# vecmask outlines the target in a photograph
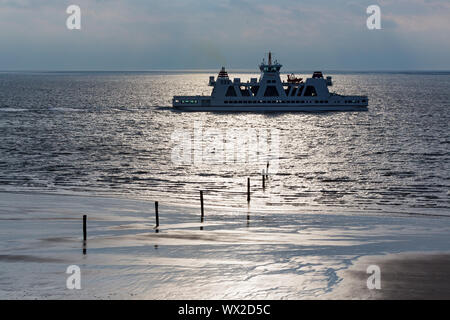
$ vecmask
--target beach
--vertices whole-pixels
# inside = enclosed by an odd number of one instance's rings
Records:
[[[319,213],[254,212],[250,204],[245,211],[211,209],[205,202],[205,222],[200,224],[200,207],[173,207],[161,201],[159,207],[160,228],[155,230],[154,202],[148,201],[109,197],[51,194],[28,192],[0,192],[0,267],[0,298],[5,299],[323,299],[366,299],[421,298],[434,297],[448,297],[447,282],[440,281],[448,265],[447,254],[433,255],[433,259],[395,254],[414,251],[425,253],[447,252],[450,238],[448,216],[428,216]],[[368,290],[364,288],[368,276],[365,272],[368,263],[378,263],[382,273],[382,290]],[[66,282],[69,276],[66,272],[70,265],[80,266],[81,274],[81,290],[68,290]],[[416,277],[423,291],[413,292],[395,289]],[[82,215],[87,215],[87,243],[82,243]],[[406,278],[395,283],[394,289],[389,285],[406,269]],[[426,276],[429,271],[438,276],[432,282]],[[439,285],[433,290],[437,280]]]
[[[413,300],[446,300],[450,299],[450,280],[449,276],[450,268],[450,254],[446,253],[422,253],[414,252],[412,253],[390,254],[383,256],[369,256],[358,259],[349,269],[341,271],[339,276],[343,279],[342,283],[329,295],[324,297],[334,299],[361,299],[394,300],[404,299]],[[367,268],[372,265],[379,266],[381,273],[381,285],[380,289],[368,289],[366,282],[370,274],[367,273]]]

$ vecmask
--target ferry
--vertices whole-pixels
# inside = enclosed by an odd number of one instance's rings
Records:
[[[259,67],[261,74],[260,79],[252,78],[246,82],[242,82],[240,78],[231,79],[223,66],[217,77],[210,76],[208,85],[213,87],[211,96],[174,96],[172,102],[174,109],[186,111],[235,112],[311,112],[334,111],[366,111],[368,107],[368,97],[364,95],[348,96],[330,92],[328,87],[332,86],[332,78],[328,75],[325,79],[321,71],[314,72],[312,76],[304,81],[293,74],[287,76],[286,80],[282,81],[280,74],[281,65],[275,60],[272,64],[272,56],[269,51],[268,58],[268,63],[262,62]]]

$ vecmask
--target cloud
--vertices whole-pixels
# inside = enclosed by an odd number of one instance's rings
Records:
[[[51,0],[0,0],[0,39],[2,46],[0,53],[0,69],[46,68],[99,69],[215,68],[220,64],[226,63],[236,68],[254,67],[262,55],[270,49],[276,53],[281,61],[294,68],[311,68],[320,67],[336,69],[363,68],[367,69],[414,68],[424,69],[447,68],[450,64],[450,44],[446,38],[450,28],[450,4],[448,0],[384,0],[374,1],[381,6],[383,30],[367,30],[366,25],[366,9],[374,0],[330,0],[304,1],[282,0],[277,1],[261,0],[107,0],[73,0],[69,1]],[[72,31],[65,29],[66,7],[74,2],[82,8],[82,31]]]

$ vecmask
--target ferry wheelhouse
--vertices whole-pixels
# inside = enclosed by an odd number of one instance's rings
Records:
[[[223,66],[217,77],[211,76],[208,85],[213,87],[211,96],[174,96],[172,102],[175,109],[190,111],[240,112],[288,112],[341,111],[363,111],[368,109],[368,97],[364,95],[346,96],[337,94],[329,91],[328,87],[332,86],[332,78],[328,75],[325,79],[322,72],[318,71],[304,81],[293,74],[287,76],[286,80],[282,81],[280,74],[281,65],[275,60],[272,64],[272,57],[269,51],[267,64],[263,61],[259,67],[261,74],[260,79],[252,78],[246,82],[242,82],[240,78],[231,79]]]

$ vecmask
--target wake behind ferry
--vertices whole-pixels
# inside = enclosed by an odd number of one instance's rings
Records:
[[[175,109],[190,111],[239,112],[300,112],[335,111],[367,111],[368,101],[368,96],[344,96],[329,91],[327,87],[332,86],[332,79],[328,75],[325,79],[321,71],[314,72],[311,78],[304,80],[296,77],[292,74],[287,76],[286,82],[282,81],[280,75],[281,65],[276,60],[272,64],[272,56],[269,51],[267,65],[264,60],[259,67],[261,74],[260,79],[252,78],[246,82],[241,82],[240,78],[229,79],[227,72],[223,66],[216,79],[212,75],[209,80],[209,86],[213,87],[211,96],[174,96],[172,102]]]

